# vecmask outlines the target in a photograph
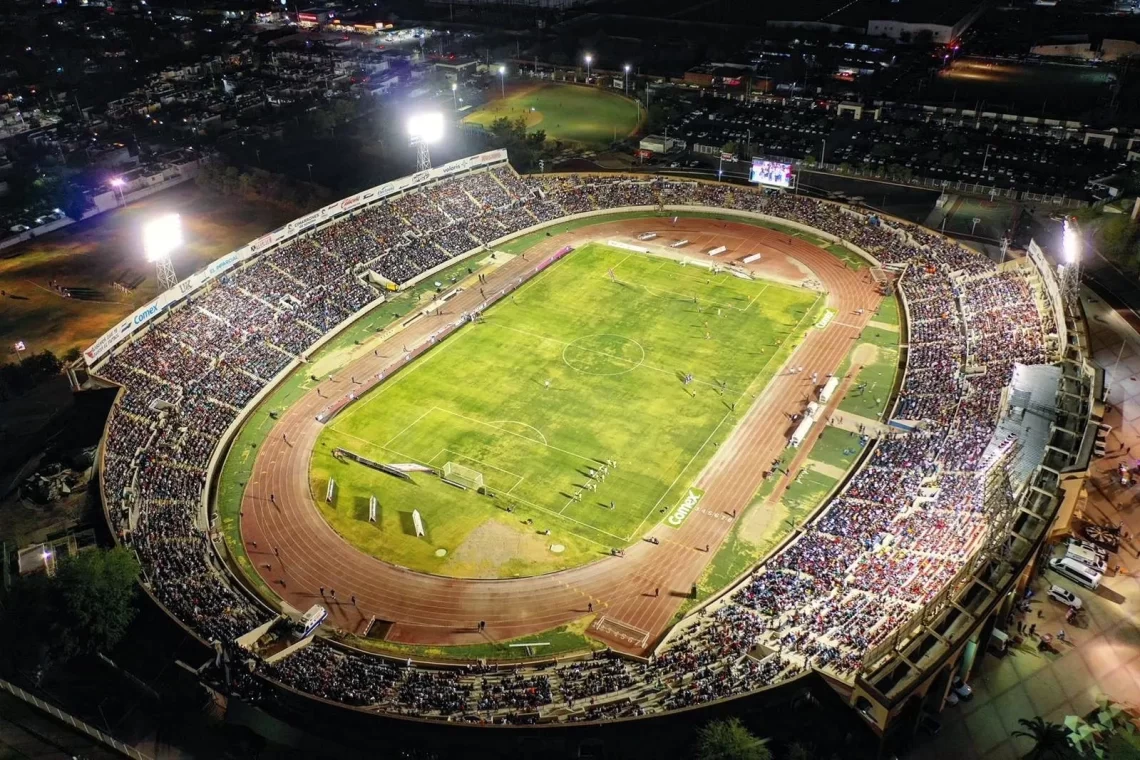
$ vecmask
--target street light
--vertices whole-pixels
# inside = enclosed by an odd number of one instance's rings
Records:
[[[451,85],[451,90],[453,94],[453,103],[454,109],[457,113],[458,108],[457,103],[457,83],[453,82]]]
[[[171,253],[183,244],[183,237],[181,221],[178,214],[168,214],[150,220],[142,227],[143,249],[147,261],[155,263],[159,285],[162,291],[169,290],[177,285],[177,277],[171,261]]]
[[[826,139],[821,139],[820,167],[822,168],[825,161]]]
[[[505,100],[505,66],[500,65],[498,68],[498,73],[500,74],[501,86],[501,95]]]
[[[437,112],[428,112],[414,115],[407,121],[407,128],[413,145],[417,145],[417,171],[423,171],[431,168],[430,155],[430,144],[437,142],[442,138],[443,130],[443,119],[441,114]]]
[[[592,54],[585,54],[585,61],[587,65],[587,82],[591,75]]]
[[[118,199],[118,205],[121,206],[125,204],[125,199],[122,188],[126,182],[120,177],[115,177],[110,180],[110,184],[113,188],[113,192],[117,191]]]
[[[625,77],[624,78],[624,87],[625,93],[628,97],[629,87],[629,76],[631,68],[630,64],[625,64],[623,68],[624,68]]]

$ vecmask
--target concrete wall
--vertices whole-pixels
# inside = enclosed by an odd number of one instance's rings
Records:
[[[146,180],[138,189],[121,195],[118,191],[106,192],[92,197],[93,206],[82,216],[83,220],[150,196],[156,193],[181,184],[193,178],[198,172],[198,164],[188,164],[181,167],[173,167],[175,173],[164,172]],[[64,218],[0,240],[0,250],[19,244],[70,225],[77,221],[65,216]]]

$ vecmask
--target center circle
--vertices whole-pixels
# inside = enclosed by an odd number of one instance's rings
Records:
[[[563,361],[574,370],[590,375],[603,376],[617,375],[629,372],[641,365],[645,357],[644,348],[636,341],[621,335],[611,334],[596,334],[581,337],[566,345],[562,353]]]

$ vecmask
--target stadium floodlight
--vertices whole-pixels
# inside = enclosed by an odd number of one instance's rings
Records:
[[[442,114],[435,112],[426,112],[414,115],[407,121],[407,128],[413,145],[417,145],[417,171],[423,171],[431,168],[430,155],[430,144],[437,142],[442,138],[444,125]]]
[[[628,96],[629,90],[629,76],[631,68],[630,64],[625,64],[623,68],[625,76],[623,82],[625,94]]]
[[[591,75],[591,66],[593,58],[591,54],[587,53],[585,56],[585,61],[587,65],[587,81]]]
[[[115,177],[110,180],[111,185],[116,188],[121,187],[125,184],[123,179],[119,177]]]
[[[1081,240],[1077,229],[1070,219],[1066,219],[1064,223],[1063,232],[1063,254],[1066,265],[1074,265],[1079,263],[1080,259]]]
[[[179,214],[168,214],[153,219],[144,224],[142,232],[144,254],[147,260],[155,263],[160,288],[165,291],[177,286],[177,277],[171,261],[171,253],[183,244],[182,226]]]
[[[505,100],[505,74],[506,68],[501,64],[498,68],[498,72],[500,76],[501,84],[501,95]]]
[[[1072,309],[1077,309],[1079,305],[1081,274],[1081,252],[1082,242],[1080,232],[1073,218],[1066,218],[1064,222],[1062,240],[1062,253],[1063,263],[1061,267],[1061,285],[1066,304]]]
[[[458,109],[457,102],[457,83],[453,82],[451,84],[451,90],[453,94],[453,106],[455,111],[459,110]]]

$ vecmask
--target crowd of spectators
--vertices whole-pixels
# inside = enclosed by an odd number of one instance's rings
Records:
[[[151,592],[177,617],[205,638],[225,642],[269,619],[269,613],[234,589],[211,559],[202,495],[208,463],[223,433],[257,394],[311,344],[380,295],[362,275],[368,269],[400,285],[494,239],[570,214],[630,206],[690,205],[748,210],[804,224],[860,247],[889,267],[905,271],[897,283],[907,308],[908,364],[893,416],[918,423],[918,431],[879,440],[862,468],[822,513],[735,591],[670,640],[648,664],[607,657],[557,666],[480,672],[423,668],[339,650],[320,638],[275,664],[257,663],[256,673],[326,699],[443,719],[530,722],[541,714],[564,720],[604,719],[693,705],[759,688],[817,668],[846,679],[952,580],[985,537],[984,452],[994,434],[1001,397],[1016,364],[1047,361],[1047,328],[1033,284],[1018,272],[1000,272],[984,258],[929,231],[800,196],[673,179],[574,175],[522,178],[502,166],[404,192],[268,251],[190,299],[115,353],[97,373],[126,387],[109,422],[103,475],[109,511],[122,537],[137,548]]]

